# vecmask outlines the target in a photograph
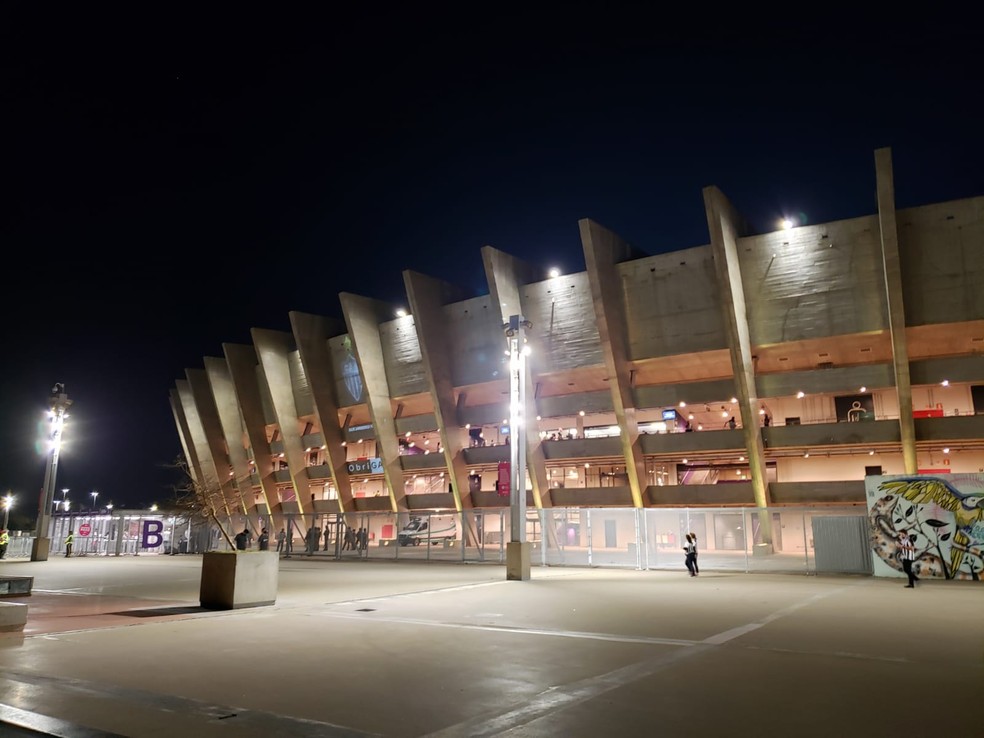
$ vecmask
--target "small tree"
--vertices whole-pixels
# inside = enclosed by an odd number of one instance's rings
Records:
[[[182,476],[181,480],[172,486],[175,500],[175,506],[186,514],[188,518],[214,522],[229,545],[232,549],[236,548],[234,541],[219,518],[217,512],[217,506],[224,503],[224,495],[220,485],[200,481],[192,474],[188,462],[180,456],[169,466],[181,472]]]

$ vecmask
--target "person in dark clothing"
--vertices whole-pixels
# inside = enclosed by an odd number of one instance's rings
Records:
[[[692,557],[693,569],[694,575],[699,575],[698,558],[697,535],[693,532],[691,532],[690,535],[692,546]]]
[[[913,571],[913,567],[915,560],[915,546],[916,534],[910,534],[906,531],[902,531],[900,535],[901,554],[903,570],[908,578],[908,583],[905,588],[914,588],[914,583],[919,580]]]
[[[318,549],[318,545],[321,535],[321,530],[317,526],[313,525],[308,529],[306,536],[306,552],[308,556],[312,556]]]
[[[685,563],[691,577],[697,576],[694,569],[694,553],[695,549],[693,541],[689,532],[685,537],[686,542],[682,549],[685,551]]]
[[[269,535],[268,531],[265,527],[261,529],[261,532],[258,538],[258,544],[259,550],[264,551],[269,550]]]
[[[245,528],[235,536],[235,542],[237,550],[246,551],[249,544],[250,536],[249,528]]]

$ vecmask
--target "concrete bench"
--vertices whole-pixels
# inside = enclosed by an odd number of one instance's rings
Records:
[[[28,611],[28,605],[23,603],[18,603],[0,602],[0,632],[19,632],[23,631],[26,624]]]
[[[33,576],[0,576],[0,598],[30,595],[33,587]]]

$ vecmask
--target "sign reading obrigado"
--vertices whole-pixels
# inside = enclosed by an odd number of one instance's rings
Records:
[[[347,462],[347,472],[350,474],[374,474],[383,472],[383,464],[381,458],[366,459],[351,461]]]

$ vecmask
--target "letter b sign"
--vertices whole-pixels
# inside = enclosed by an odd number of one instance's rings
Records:
[[[154,520],[147,520],[143,522],[143,530],[141,544],[142,548],[155,548],[163,544],[163,536],[160,534],[164,526],[162,521]]]

